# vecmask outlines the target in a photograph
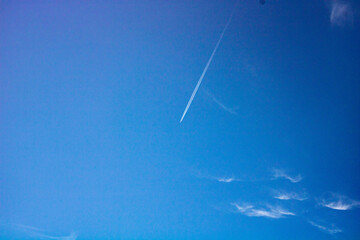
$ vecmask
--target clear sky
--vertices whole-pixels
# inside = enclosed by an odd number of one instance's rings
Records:
[[[131,1],[13,1],[1,0],[0,5],[0,239],[207,239],[360,239],[360,223],[360,3],[354,0],[304,1],[267,0],[263,5],[257,0],[239,1],[233,17],[211,62],[201,85],[183,121],[179,123],[187,103],[235,5],[235,0],[173,1],[139,0]]]

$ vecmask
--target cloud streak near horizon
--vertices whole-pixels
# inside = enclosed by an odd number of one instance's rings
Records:
[[[33,236],[39,239],[44,239],[61,240],[76,240],[78,236],[76,233],[71,233],[70,235],[66,236],[52,236],[36,232],[36,233],[31,234],[33,235]]]
[[[20,230],[27,234],[31,237],[38,239],[42,239],[59,240],[76,240],[78,236],[78,234],[74,232],[73,231],[70,235],[64,236],[54,236],[47,234],[45,230],[31,226],[20,224],[12,224],[9,226],[13,226],[15,229]]]

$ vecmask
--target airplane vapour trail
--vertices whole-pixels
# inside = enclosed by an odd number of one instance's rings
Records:
[[[223,30],[218,41],[217,42],[215,47],[204,69],[190,98],[185,109],[180,121],[180,123],[182,122],[193,100],[198,90],[199,86],[200,86],[205,75],[211,62],[224,35],[224,34],[230,23],[234,14],[236,7],[235,6]],[[238,4],[234,5],[236,6]]]

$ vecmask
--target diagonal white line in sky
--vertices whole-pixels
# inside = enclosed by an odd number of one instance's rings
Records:
[[[190,98],[185,109],[180,121],[180,123],[182,122],[193,100],[197,92],[199,87],[201,84],[204,77],[213,58],[216,52],[218,47],[221,42],[225,32],[229,25],[231,21],[235,11],[236,7],[235,7],[230,16],[220,36],[219,40],[218,40],[214,49],[204,69]]]

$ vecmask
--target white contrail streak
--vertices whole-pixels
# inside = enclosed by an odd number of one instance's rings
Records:
[[[192,94],[189,100],[182,116],[180,122],[181,123],[185,116],[192,102],[205,75],[212,60],[223,37],[225,32],[231,21],[235,11],[236,7],[235,7],[230,16],[220,36],[219,40],[218,40],[214,49],[203,71]]]

